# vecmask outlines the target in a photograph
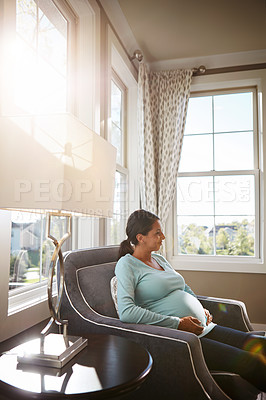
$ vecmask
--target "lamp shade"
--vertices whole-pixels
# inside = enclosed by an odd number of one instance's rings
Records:
[[[41,212],[45,210],[72,212],[87,215],[112,217],[114,185],[116,162],[116,150],[112,145],[90,129],[71,114],[55,114],[53,115],[0,117],[0,207],[10,209],[37,210]]]

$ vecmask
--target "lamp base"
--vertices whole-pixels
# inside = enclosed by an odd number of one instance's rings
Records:
[[[67,336],[67,340],[63,334],[54,334],[52,333],[45,336],[44,341],[43,351],[40,351],[40,339],[36,339],[36,347],[31,345],[31,349],[26,349],[23,355],[17,357],[18,363],[25,364],[31,364],[48,367],[61,368],[74,357],[84,348],[86,347],[88,340],[84,338],[76,336]]]

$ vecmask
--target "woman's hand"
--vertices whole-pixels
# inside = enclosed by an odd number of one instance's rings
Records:
[[[206,325],[207,325],[211,322],[212,322],[213,317],[212,316],[209,311],[210,310],[204,309],[206,317]]]
[[[201,334],[204,328],[203,327],[201,324],[201,321],[196,318],[192,317],[193,316],[190,316],[186,317],[180,318],[180,320],[178,328],[180,330],[191,332],[197,335]]]

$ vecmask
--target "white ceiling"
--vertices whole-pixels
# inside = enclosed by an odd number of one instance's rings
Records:
[[[266,49],[266,0],[148,0],[118,0],[116,6],[119,5],[146,60],[151,63],[165,60],[202,57],[206,56],[240,52],[249,52]],[[109,8],[114,4],[114,0],[108,0]]]

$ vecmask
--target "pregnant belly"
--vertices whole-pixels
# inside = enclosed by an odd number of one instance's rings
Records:
[[[163,299],[160,299],[157,305],[156,310],[154,309],[152,310],[165,315],[176,316],[181,318],[187,316],[192,316],[199,319],[203,326],[206,326],[206,319],[204,309],[198,299],[190,294],[182,290],[176,290]]]

